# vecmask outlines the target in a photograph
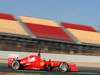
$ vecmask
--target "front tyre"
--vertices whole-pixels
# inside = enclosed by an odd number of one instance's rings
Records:
[[[20,62],[16,60],[12,63],[12,65],[11,66],[13,70],[19,70],[20,68]]]

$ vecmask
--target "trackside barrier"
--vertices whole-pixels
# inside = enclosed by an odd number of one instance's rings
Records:
[[[72,63],[74,63],[80,66],[86,66],[93,67],[91,66],[96,67],[100,67],[100,56],[92,56],[78,55],[74,55],[60,54],[53,54],[47,53],[43,53],[41,54],[42,58],[43,58],[47,60],[49,59],[59,61],[66,61]],[[18,54],[21,58],[24,57],[25,57],[31,54],[36,54],[38,53],[25,52],[21,52],[7,51],[0,51],[0,59],[7,59],[8,58],[10,54]],[[4,60],[5,61],[1,60],[5,63],[7,62]]]

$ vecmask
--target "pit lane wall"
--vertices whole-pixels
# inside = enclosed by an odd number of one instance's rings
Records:
[[[100,56],[91,56],[77,55],[69,55],[65,54],[67,55],[63,54],[53,54],[47,53],[43,53],[41,54],[42,58],[43,58],[47,60],[49,59],[59,61],[65,61],[69,63],[74,63],[78,66],[85,67],[100,67]],[[0,60],[1,58],[0,62],[2,63],[6,63],[8,61],[6,60],[10,54],[17,54],[21,56],[19,57],[25,57],[31,54],[36,54],[38,53],[24,52],[20,52],[6,51],[0,51]]]

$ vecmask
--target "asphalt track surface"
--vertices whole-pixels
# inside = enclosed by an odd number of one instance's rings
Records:
[[[12,69],[8,68],[6,64],[0,64],[0,75],[100,75],[100,68],[96,68],[84,67],[79,67],[79,72],[69,72],[65,73],[55,72],[51,72],[41,71],[37,71],[27,70],[29,71],[25,70],[13,71]]]

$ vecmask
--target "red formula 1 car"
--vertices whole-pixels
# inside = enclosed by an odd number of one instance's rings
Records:
[[[36,70],[40,70],[51,71],[56,72],[54,71],[59,72],[77,72],[78,70],[77,66],[75,64],[71,64],[64,62],[57,61],[53,61],[49,59],[50,60],[45,60],[42,58],[40,57],[42,56],[34,55],[30,55],[24,58],[17,58],[19,57],[14,55],[8,58],[8,66],[14,70],[34,70],[32,71]]]

